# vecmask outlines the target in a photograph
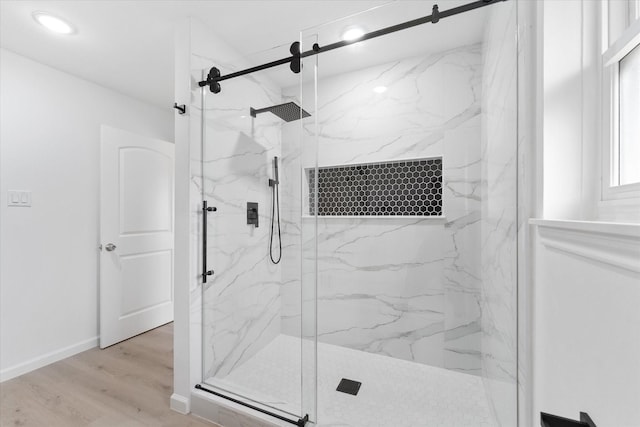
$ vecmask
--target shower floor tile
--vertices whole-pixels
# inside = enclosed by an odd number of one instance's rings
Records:
[[[318,425],[324,427],[395,427],[412,426],[435,427],[495,427],[480,377],[407,361],[323,343],[318,343]],[[302,345],[308,346],[309,342],[285,335],[279,335],[263,349],[224,378],[210,378],[205,382],[235,393],[247,396],[287,412],[299,414],[301,405],[301,365],[307,375],[311,376],[313,368],[311,346],[304,348],[305,359],[301,358]],[[342,378],[346,378],[363,383],[356,396],[335,391]]]

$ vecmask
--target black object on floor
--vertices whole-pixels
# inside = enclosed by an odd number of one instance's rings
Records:
[[[357,395],[362,383],[360,382],[347,379],[343,378],[340,382],[336,390],[345,393],[353,395]]]
[[[587,413],[581,412],[580,415],[580,421],[573,420],[546,413],[541,412],[541,426],[544,427],[596,427],[596,425]]]

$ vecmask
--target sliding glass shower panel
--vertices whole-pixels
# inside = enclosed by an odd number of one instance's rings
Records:
[[[314,347],[303,347],[303,334],[313,341],[315,328],[308,325],[305,333],[303,297],[309,292],[312,296],[315,288],[315,227],[301,227],[302,199],[301,181],[302,159],[314,159],[313,144],[306,144],[302,129],[314,111],[301,101],[299,77],[284,66],[223,81],[217,94],[204,89],[202,103],[204,112],[201,132],[203,137],[203,199],[217,210],[208,213],[207,242],[207,267],[215,271],[203,286],[202,369],[204,386],[217,393],[289,419],[298,420],[312,411],[303,401],[303,387],[307,397],[315,391],[302,371],[313,371]],[[288,55],[289,45],[279,47],[245,58],[210,58],[210,63],[224,75]]]
[[[317,137],[317,166],[304,171],[309,201],[304,212],[317,223],[317,319],[318,425],[373,426],[407,425],[486,426],[517,426],[516,184],[517,180],[516,2],[478,3],[478,9],[318,54],[316,80],[303,83],[304,92],[317,91],[317,108],[311,130]],[[302,32],[304,37],[316,37],[320,47],[433,14],[432,2],[397,2]],[[439,13],[471,2],[461,1],[439,2]]]

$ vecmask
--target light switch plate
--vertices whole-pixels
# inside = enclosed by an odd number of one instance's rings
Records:
[[[7,199],[9,207],[31,207],[31,191],[13,190],[8,191]]]

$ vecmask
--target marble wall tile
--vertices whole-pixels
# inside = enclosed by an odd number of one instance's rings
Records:
[[[434,226],[430,219],[390,219],[382,220],[321,218],[318,225],[318,340],[324,342],[439,366],[443,365],[442,344],[444,323],[442,283],[440,277],[442,269],[442,255],[441,250],[442,226]]]
[[[479,235],[480,231],[480,113],[482,73],[482,46],[474,45],[419,58],[411,58],[321,80],[318,85],[318,109],[315,114],[318,126],[318,165],[323,166],[443,156],[443,210],[447,221],[415,218],[376,219],[348,218],[319,218],[317,243],[318,257],[318,340],[324,342],[472,373],[480,373]],[[308,229],[315,220],[305,219],[299,224],[300,197],[307,192],[302,170],[313,165],[314,158],[296,148],[299,134],[314,135],[316,129],[313,121],[308,121],[302,130],[289,131],[283,126],[283,163],[290,182],[283,185],[293,208],[287,211],[287,230],[283,238],[292,258],[305,245],[299,230]],[[299,284],[300,271],[283,266],[283,305],[282,332],[293,335],[300,335],[300,293],[306,289]],[[298,87],[284,91],[284,97],[296,98]],[[371,90],[380,84],[389,87],[383,95]]]
[[[318,161],[320,165],[333,165],[426,157],[442,154],[442,141],[446,131],[460,127],[480,113],[479,75],[481,46],[475,45],[424,57],[410,58],[335,77],[320,80],[318,87],[318,132],[319,140]],[[372,89],[380,84],[388,87],[384,94],[376,94]]]
[[[444,344],[446,368],[480,375],[481,298],[480,245],[481,204],[480,183],[480,149],[481,123],[479,114],[464,125],[445,134],[444,145],[444,156],[445,160],[443,172],[444,181],[443,198],[447,219],[444,229],[444,242],[443,285],[445,292],[445,337]]]
[[[499,425],[512,426],[517,424],[517,244],[517,184],[518,180],[517,77],[517,35],[516,2],[508,2],[491,7],[485,38],[483,92],[482,188],[482,230],[481,234],[482,260],[482,374],[489,399]]]
[[[280,155],[280,121],[266,114],[253,119],[249,115],[249,107],[261,107],[281,103],[280,89],[262,76],[252,75],[226,82],[223,91],[217,95],[206,92],[203,115],[204,133],[201,128],[202,121],[192,120],[192,141],[200,147],[191,151],[196,154],[192,167],[194,190],[192,194],[194,213],[198,218],[194,239],[201,244],[202,225],[201,201],[204,197],[218,212],[208,214],[208,267],[216,272],[201,289],[201,279],[196,279],[201,297],[194,296],[192,302],[195,311],[201,311],[202,333],[202,359],[203,377],[222,378],[266,345],[281,331],[280,267],[272,264],[268,257],[271,190],[267,181],[272,175],[272,158]],[[214,65],[226,73],[247,66],[246,60],[237,60],[232,49],[216,38],[193,37],[202,43],[192,47],[192,75],[194,84]],[[246,202],[259,202],[259,228],[246,224]],[[191,111],[201,111],[202,103],[197,90],[192,100]]]
[[[283,332],[293,336],[300,337],[302,333],[302,309],[301,300],[303,295],[301,282],[303,266],[303,258],[315,265],[315,260],[308,256],[308,250],[303,249],[302,241],[305,239],[312,243],[315,230],[309,223],[305,230],[301,221],[302,209],[302,191],[303,173],[302,158],[306,147],[300,141],[300,136],[302,132],[302,121],[282,124],[282,160],[280,194],[281,200],[282,252],[283,262],[281,267],[282,293],[281,291],[282,306],[281,319]],[[291,100],[298,102],[297,98],[288,97],[284,96],[283,103]],[[307,287],[311,291],[315,286],[315,279]]]

